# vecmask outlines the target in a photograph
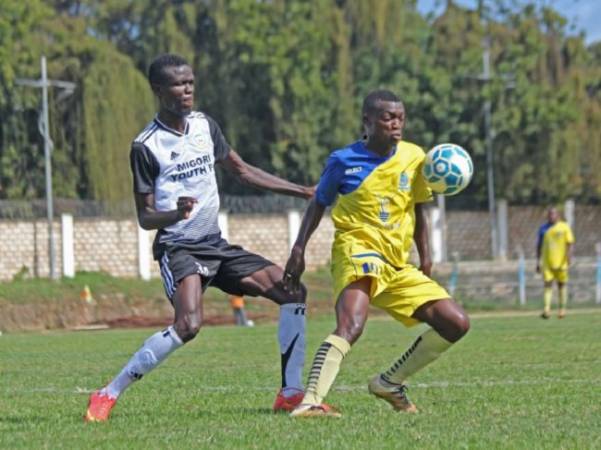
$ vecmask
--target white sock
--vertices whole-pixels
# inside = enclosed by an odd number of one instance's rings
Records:
[[[116,398],[132,383],[142,378],[142,376],[149,372],[156,367],[171,353],[184,344],[177,334],[172,325],[164,330],[156,333],[147,339],[142,346],[132,357],[121,371],[102,391],[112,397]]]
[[[305,313],[306,305],[303,303],[294,303],[290,304],[285,304],[280,306],[279,328],[278,334],[281,357],[281,363],[283,395],[287,397],[298,393],[299,390],[304,390],[302,382],[302,377],[305,355]]]

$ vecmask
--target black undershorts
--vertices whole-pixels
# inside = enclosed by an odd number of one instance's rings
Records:
[[[159,264],[165,290],[168,298],[173,304],[173,298],[179,282],[187,276],[197,274],[201,276],[203,293],[208,286],[214,286],[229,294],[236,295],[250,295],[242,290],[240,283],[242,279],[274,263],[259,255],[244,250],[241,246],[231,245],[223,238],[209,243],[165,243],[163,247],[163,253],[159,260]]]

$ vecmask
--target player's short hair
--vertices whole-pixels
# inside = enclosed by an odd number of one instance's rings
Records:
[[[376,90],[371,92],[363,99],[362,114],[369,114],[374,112],[378,110],[377,103],[381,101],[388,102],[400,102],[401,100],[392,92],[388,90]]]
[[[175,54],[163,54],[154,59],[150,65],[148,71],[148,80],[151,85],[163,85],[167,80],[163,69],[167,67],[178,67],[186,65],[190,65],[185,58]]]

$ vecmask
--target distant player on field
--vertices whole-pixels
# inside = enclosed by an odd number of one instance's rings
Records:
[[[138,220],[142,228],[159,230],[153,246],[154,258],[159,261],[161,274],[167,296],[175,308],[174,325],[149,337],[120,372],[108,385],[91,395],[85,419],[89,421],[106,421],[119,395],[131,384],[156,367],[171,353],[196,336],[203,321],[203,292],[210,284],[232,295],[263,296],[280,304],[279,336],[282,368],[282,386],[272,409],[289,411],[301,401],[303,394],[301,382],[305,347],[305,288],[292,293],[283,289],[283,270],[268,260],[229,243],[222,238],[218,224],[219,199],[214,165],[218,164],[246,184],[284,194],[310,199],[314,192],[314,188],[300,186],[269,174],[248,164],[229,146],[216,122],[204,113],[192,111],[194,103],[194,76],[191,66],[181,57],[167,54],[159,57],[150,65],[148,79],[160,105],[158,114],[133,142],[130,155]]]
[[[537,272],[543,274],[544,282],[544,309],[541,315],[542,319],[548,319],[550,315],[554,280],[557,284],[559,293],[559,319],[565,317],[567,304],[567,293],[568,271],[572,255],[574,237],[570,226],[560,219],[560,215],[556,207],[550,207],[547,213],[547,222],[539,228],[537,243]]]
[[[408,327],[423,321],[431,326],[386,370],[376,375],[368,385],[370,393],[387,401],[398,411],[415,412],[416,408],[406,395],[406,382],[409,377],[437,358],[469,330],[469,320],[464,310],[451,299],[446,291],[430,278],[431,265],[426,218],[423,203],[431,200],[432,194],[421,174],[425,154],[418,146],[401,140],[406,117],[403,104],[391,91],[374,91],[364,99],[362,113],[366,138],[332,153],[327,162],[314,197],[309,204],[285,270],[286,285],[293,293],[300,289],[300,278],[305,266],[304,254],[309,238],[317,227],[327,207],[333,204],[332,217],[336,231],[332,251],[332,271],[336,303],[337,327],[319,347],[311,368],[304,400],[290,415],[297,417],[314,416],[339,416],[338,412],[322,403],[335,379],[343,359],[360,336],[366,323],[369,303],[382,309]],[[414,240],[421,262],[419,269],[408,263],[408,256]]]

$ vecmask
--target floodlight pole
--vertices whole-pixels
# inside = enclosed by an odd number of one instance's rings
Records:
[[[45,171],[47,216],[48,236],[49,276],[52,279],[57,279],[58,275],[56,269],[56,257],[53,228],[53,218],[54,214],[53,207],[52,176],[51,153],[51,142],[49,130],[48,86],[56,86],[71,91],[75,88],[75,84],[70,82],[55,80],[48,80],[47,75],[47,68],[45,56],[41,56],[41,77],[39,80],[23,79],[17,79],[16,84],[42,89],[42,132],[44,144]]]

